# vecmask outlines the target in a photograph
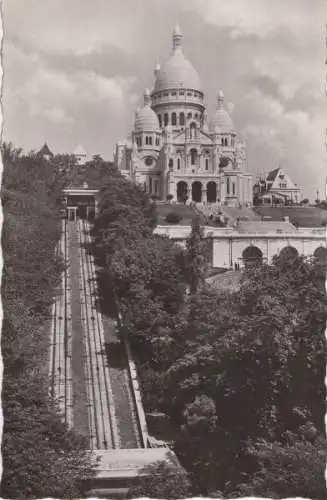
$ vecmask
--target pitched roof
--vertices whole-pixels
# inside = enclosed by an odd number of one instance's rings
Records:
[[[46,155],[53,156],[53,154],[49,148],[46,142],[39,151],[38,154],[44,156]]]
[[[268,181],[272,181],[276,178],[279,171],[280,171],[280,167],[277,168],[269,172],[266,180]]]

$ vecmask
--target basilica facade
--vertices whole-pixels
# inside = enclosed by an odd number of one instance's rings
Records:
[[[223,92],[219,90],[216,108],[209,122],[203,89],[197,72],[185,56],[182,49],[182,33],[177,25],[173,33],[173,47],[171,57],[163,66],[157,65],[154,71],[154,84],[151,92],[147,89],[144,94],[144,107],[136,110],[133,130],[126,141],[121,141],[117,144],[115,154],[115,163],[123,175],[142,185],[147,192],[163,200],[173,200],[179,202],[211,203],[235,206],[252,205],[252,175],[247,171],[245,146],[237,136],[231,116],[227,109]]]

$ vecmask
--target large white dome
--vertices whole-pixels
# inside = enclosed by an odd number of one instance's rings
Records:
[[[226,109],[224,103],[224,95],[221,90],[218,95],[217,102],[217,108],[214,116],[211,123],[211,128],[212,132],[219,133],[234,133],[234,125],[229,113]]]
[[[135,131],[146,131],[148,132],[157,130],[160,128],[158,118],[156,114],[152,109],[150,105],[151,103],[150,92],[147,88],[144,95],[144,106],[136,115],[134,127]]]
[[[184,88],[197,90],[201,90],[201,85],[199,75],[192,65],[184,55],[182,50],[181,43],[182,35],[179,27],[176,26],[173,33],[173,52],[170,58],[160,69],[158,68],[156,72],[156,78],[154,87],[154,91],[158,91],[175,88]]]

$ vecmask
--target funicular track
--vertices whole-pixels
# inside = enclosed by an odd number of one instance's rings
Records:
[[[116,448],[136,448],[141,447],[141,439],[139,433],[139,429],[138,414],[133,400],[130,376],[128,370],[128,363],[125,351],[124,346],[121,342],[111,343],[110,346],[115,346],[115,351],[114,355],[120,366],[112,366],[108,361],[106,354],[106,341],[108,338],[108,331],[105,332],[105,328],[108,324],[108,319],[102,317],[99,307],[99,299],[98,295],[96,273],[93,255],[91,251],[92,241],[90,233],[90,224],[84,220],[78,221],[81,245],[80,243],[80,251],[83,256],[83,266],[81,262],[81,269],[84,268],[88,277],[87,287],[89,291],[87,299],[92,316],[89,315],[88,326],[91,318],[91,328],[85,329],[85,331],[91,331],[95,335],[97,352],[96,355],[97,363],[101,362],[105,375],[106,391],[104,391],[108,396],[109,406],[113,432],[116,437]]]
[[[52,314],[50,352],[49,372],[50,386],[50,394],[58,403],[64,422],[71,428],[73,424],[72,399],[72,383],[71,360],[72,339],[71,324],[71,301],[68,236],[66,229],[66,221],[62,221],[61,238],[56,250],[56,255],[63,258],[64,268],[58,293],[52,307]]]
[[[118,340],[110,345],[115,347],[112,358],[118,358],[118,363],[110,364],[106,353],[108,334],[108,318],[103,317],[99,309],[96,273],[91,247],[90,225],[86,220],[69,221],[63,220],[61,239],[56,250],[63,258],[65,266],[58,295],[52,307],[52,317],[49,374],[51,395],[58,401],[64,422],[71,428],[75,425],[79,432],[83,426],[83,434],[88,437],[90,450],[99,450],[142,447],[138,412],[135,407],[127,358],[124,345]],[[76,380],[77,366],[79,375]],[[81,391],[81,382],[84,387]]]
[[[92,257],[88,251],[85,230],[85,224],[81,220],[77,222],[79,242],[80,271],[82,319],[84,334],[84,360],[86,388],[88,403],[89,428],[91,447],[93,449],[98,449],[119,448],[119,437],[114,409],[114,403],[109,375],[105,355],[105,343],[103,333],[101,318],[99,313],[96,308],[93,286],[94,275],[92,272]]]

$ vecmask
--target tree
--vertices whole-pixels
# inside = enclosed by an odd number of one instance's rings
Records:
[[[250,483],[246,484],[241,484],[238,489],[234,494],[236,496],[265,496],[281,498],[297,497],[312,498],[318,500],[322,500],[326,498],[326,484],[324,476],[326,463],[327,450],[325,439],[319,438],[312,442],[294,435],[288,435],[289,441],[287,444],[277,442],[271,443],[264,440],[259,441],[256,445],[251,448],[250,452],[258,458],[260,466],[259,470],[253,477]]]
[[[190,495],[190,482],[185,471],[181,468],[172,465],[162,461],[153,464],[143,470],[136,484],[129,492],[129,498],[135,498],[146,497],[166,500],[188,498]]]
[[[174,212],[171,212],[167,214],[166,218],[166,222],[170,223],[171,224],[177,224],[181,221],[182,217],[182,215],[178,213]]]
[[[80,497],[83,493],[82,479],[92,476],[92,463],[90,454],[86,450],[86,443],[73,433],[68,431],[55,413],[51,401],[45,396],[47,389],[44,385],[44,377],[24,371],[24,376],[7,376],[5,371],[2,399],[4,414],[4,423],[2,449],[3,463],[3,472],[0,492],[2,497],[9,498],[39,498],[50,497],[67,498]]]
[[[186,243],[186,268],[187,278],[190,285],[190,293],[195,294],[203,283],[205,270],[207,265],[206,252],[206,243],[204,239],[203,227],[201,227],[200,218],[199,216],[192,219],[191,233]]]
[[[251,478],[261,470],[259,454],[249,452],[261,438],[272,444],[279,441],[281,447],[287,447],[286,437],[289,432],[298,433],[310,420],[318,437],[324,436],[324,382],[325,359],[324,331],[327,312],[322,270],[316,264],[301,257],[275,257],[272,265],[267,265],[245,272],[239,293],[214,295],[204,289],[192,297],[186,323],[177,341],[184,341],[182,350],[167,372],[167,391],[165,411],[173,417],[183,430],[175,444],[177,453],[183,464],[190,473],[195,491],[208,495],[217,490],[231,495],[239,483],[251,484],[251,494],[260,495],[262,490],[256,490]],[[200,428],[190,420],[188,408],[200,408],[193,402],[204,394],[215,402],[216,414],[213,405],[201,413]],[[203,433],[203,425],[211,429],[210,433]],[[215,424],[210,415],[217,417]],[[294,447],[286,453],[296,452]],[[315,478],[321,471],[316,469]]]
[[[217,292],[206,287],[204,280],[210,246],[204,236],[199,218],[194,219],[185,252],[178,250],[169,240],[153,236],[153,218],[146,195],[126,184],[117,177],[113,179],[103,199],[94,234],[98,253],[102,255],[103,269],[110,283],[104,297],[114,288],[122,317],[122,332],[129,337],[138,366],[147,410],[164,412],[178,430],[173,447],[190,476],[193,494],[230,496],[237,491],[249,491],[253,494],[262,494],[269,482],[271,495],[279,496],[281,491],[298,494],[300,488],[295,488],[296,474],[292,478],[292,488],[277,486],[277,468],[264,483],[265,471],[275,456],[280,468],[287,463],[299,464],[297,455],[300,449],[306,454],[302,469],[306,479],[305,493],[320,494],[321,482],[317,483],[321,468],[321,458],[312,461],[312,470],[307,469],[313,442],[324,443],[324,404],[325,344],[324,333],[327,316],[327,306],[323,267],[314,259],[282,254],[266,264],[247,269],[243,272],[239,292]],[[185,284],[190,286],[190,294],[185,294]],[[298,484],[305,485],[300,477]],[[275,450],[269,455],[268,448]]]
[[[25,156],[11,145],[7,148],[3,145],[5,166],[3,180],[2,200],[4,209],[4,222],[2,240],[4,263],[2,287],[2,300],[4,312],[2,333],[3,377],[2,403],[4,420],[2,445],[3,471],[0,496],[13,498],[66,497],[80,497],[84,491],[79,479],[92,474],[92,465],[84,442],[74,433],[68,431],[62,423],[57,405],[53,403],[48,394],[49,385],[47,365],[48,361],[50,306],[53,302],[63,266],[55,251],[60,234],[60,217],[57,201],[65,181],[61,173],[51,161],[47,161],[32,153]]]

